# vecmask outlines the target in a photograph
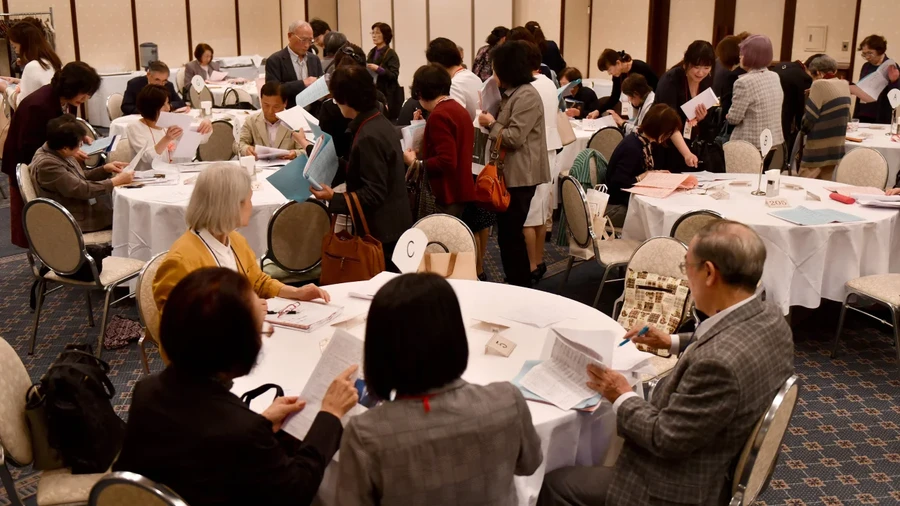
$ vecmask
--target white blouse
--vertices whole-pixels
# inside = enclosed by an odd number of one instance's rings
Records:
[[[48,68],[44,69],[39,61],[33,60],[25,65],[19,85],[20,90],[17,100],[17,106],[21,103],[23,99],[38,89],[50,83],[55,73],[55,70],[48,60],[41,60],[46,64]]]
[[[137,120],[128,124],[126,127],[125,137],[129,142],[131,149],[130,157],[136,156],[142,149],[147,148],[142,159],[143,163],[137,170],[148,170],[153,161],[158,159],[168,163],[184,163],[192,161],[193,157],[189,158],[176,158],[167,149],[160,153],[156,153],[156,146],[166,133],[166,129],[160,128],[151,128],[141,120]],[[210,135],[206,135],[201,139],[201,143],[207,142]]]
[[[235,254],[230,245],[230,240],[226,238],[229,244],[223,244],[217,239],[206,229],[198,231],[194,231],[210,251],[219,267],[227,268],[239,273]]]

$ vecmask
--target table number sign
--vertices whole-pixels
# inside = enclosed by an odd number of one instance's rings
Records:
[[[191,80],[191,85],[196,92],[199,93],[204,89],[205,83],[202,77],[198,75],[194,75]]]
[[[787,208],[791,206],[787,199],[783,198],[779,198],[767,198],[766,203],[767,207],[776,208]]]
[[[894,89],[889,92],[887,96],[890,104],[892,108],[896,109],[896,108],[900,107],[900,89]]]
[[[516,343],[509,340],[502,336],[498,333],[494,333],[489,340],[485,347],[485,354],[505,357],[509,357],[516,347]]]
[[[730,197],[729,193],[723,190],[718,190],[709,195],[714,199],[717,200],[726,200]]]

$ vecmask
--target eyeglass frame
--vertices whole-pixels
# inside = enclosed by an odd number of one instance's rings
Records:
[[[707,262],[705,261],[691,262],[686,262],[688,261],[684,260],[679,265],[680,272],[684,275],[688,274],[687,273],[687,265],[696,265],[698,266],[703,264]]]
[[[290,35],[295,37],[302,43],[312,44],[312,42],[316,39],[314,38],[302,38],[298,35],[297,34],[292,32]]]

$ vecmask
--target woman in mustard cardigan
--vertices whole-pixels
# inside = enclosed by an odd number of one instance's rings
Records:
[[[160,265],[153,282],[153,296],[161,313],[170,293],[177,283],[193,271],[202,267],[225,267],[236,271],[247,277],[255,293],[262,299],[277,297],[306,301],[317,299],[330,300],[328,293],[313,284],[297,287],[286,285],[262,272],[255,255],[244,237],[235,230],[239,227],[247,226],[252,210],[252,191],[250,177],[237,163],[218,163],[207,167],[198,177],[186,214],[188,229],[173,245]]]

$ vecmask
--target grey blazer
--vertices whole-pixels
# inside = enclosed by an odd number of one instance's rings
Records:
[[[194,75],[200,75],[205,82],[209,77],[206,71],[203,70],[198,60],[195,59],[185,65],[185,70],[184,79],[185,87],[189,86]],[[214,71],[220,71],[220,63],[213,61],[209,63],[209,68]]]
[[[280,82],[286,91],[289,98],[287,106],[289,108],[296,105],[296,95],[305,89],[306,86],[302,80],[299,80],[294,69],[290,54],[290,50],[286,47],[267,57],[265,69],[266,81],[275,81]],[[321,77],[323,73],[321,62],[315,54],[307,52],[305,56],[307,64],[308,73],[310,77]]]
[[[235,142],[234,151],[240,156],[246,156],[246,150],[251,146],[264,146],[274,148],[290,150],[296,150],[298,157],[303,151],[294,140],[289,129],[279,122],[276,134],[276,141],[273,145],[269,138],[268,130],[265,118],[262,110],[250,116],[243,124],[239,136],[239,140]]]
[[[343,506],[367,505],[396,506],[439,506],[443,505],[492,506],[516,505],[517,500],[513,479],[515,475],[531,475],[542,463],[541,442],[532,424],[530,410],[518,388],[509,383],[495,383],[485,386],[471,385],[460,379],[428,394],[430,410],[426,412],[421,399],[400,399],[382,404],[350,420],[345,430],[339,454],[337,502]]]
[[[492,144],[502,130],[502,147],[507,152],[502,171],[507,187],[521,187],[536,186],[550,181],[551,177],[545,132],[543,102],[538,91],[532,85],[528,84],[507,90],[503,95],[498,115],[490,133]]]
[[[683,342],[682,347],[687,349],[670,374],[657,384],[651,403],[636,397],[625,400],[617,411],[618,434],[626,440],[616,465],[615,476],[606,498],[606,506],[636,506],[658,504],[677,504],[710,506],[727,504],[731,494],[729,473],[753,427],[772,401],[776,392],[794,371],[792,334],[779,309],[755,298],[717,321],[697,342]]]
[[[73,216],[83,232],[91,232],[109,228],[112,224],[112,205],[110,196],[113,186],[109,173],[100,167],[85,171],[75,158],[64,158],[48,148],[45,143],[35,154],[29,167],[35,183],[35,189],[38,197],[48,198],[62,204]]]

